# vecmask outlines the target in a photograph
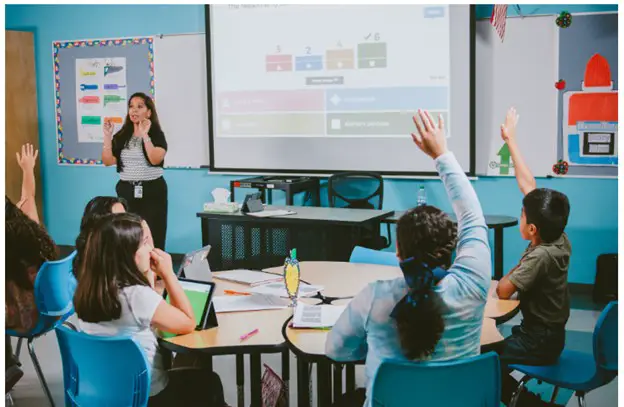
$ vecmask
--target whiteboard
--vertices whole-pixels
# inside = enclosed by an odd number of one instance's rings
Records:
[[[196,168],[209,165],[209,136],[206,57],[205,34],[182,34],[180,35],[160,36],[154,37],[155,102],[160,121],[168,143],[168,150],[165,161],[166,167],[189,167]]]
[[[552,165],[557,161],[557,143],[558,125],[557,121],[558,91],[554,85],[558,81],[559,33],[553,15],[521,18],[508,18],[506,22],[506,33],[503,43],[488,20],[478,21],[476,25],[476,128],[476,173],[480,175],[514,176],[513,167],[509,169],[509,174],[501,174],[501,158],[498,154],[504,144],[500,135],[500,127],[510,106],[515,106],[520,116],[517,134],[518,143],[528,166],[536,177],[552,175]]]

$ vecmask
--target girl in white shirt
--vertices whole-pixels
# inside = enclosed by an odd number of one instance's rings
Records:
[[[135,215],[122,213],[109,215],[96,222],[87,237],[83,256],[78,267],[78,284],[74,298],[74,304],[80,328],[83,332],[93,335],[109,336],[130,335],[141,345],[151,366],[152,371],[149,406],[182,405],[224,407],[223,390],[219,376],[212,371],[199,369],[188,369],[167,371],[153,328],[177,334],[186,334],[195,330],[195,319],[191,305],[173,271],[171,257],[166,253],[153,247],[148,236],[144,231],[141,218]],[[146,276],[151,270],[162,278],[171,301],[170,305],[152,288]]]

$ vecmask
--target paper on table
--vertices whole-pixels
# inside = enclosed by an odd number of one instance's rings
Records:
[[[232,282],[254,286],[283,280],[282,276],[259,271],[240,269],[227,271],[221,272],[213,274],[213,277],[219,279]]]
[[[344,310],[345,310],[346,306],[331,305],[307,305],[303,303],[298,303],[293,319],[293,328],[329,328],[333,327]]]
[[[250,292],[259,294],[272,295],[281,297],[285,298],[289,298],[287,291],[283,282],[275,282],[254,287]],[[315,295],[320,291],[321,291],[325,288],[321,286],[310,285],[304,284],[300,284],[299,289],[299,297],[311,297]]]
[[[212,302],[217,313],[250,311],[265,310],[288,308],[289,301],[278,297],[261,295],[247,295],[243,296],[218,296],[213,298]]]
[[[250,212],[246,214],[248,215],[258,217],[264,217],[279,216],[292,215],[297,213],[295,211],[285,210],[263,210],[265,211],[257,212]]]

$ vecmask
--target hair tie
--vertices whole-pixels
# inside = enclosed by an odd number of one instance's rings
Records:
[[[398,310],[401,305],[405,304],[415,308],[424,300],[428,300],[430,289],[434,286],[449,273],[440,267],[430,268],[428,264],[416,261],[415,258],[409,258],[399,263],[406,282],[411,291],[396,305],[390,316],[394,318]]]

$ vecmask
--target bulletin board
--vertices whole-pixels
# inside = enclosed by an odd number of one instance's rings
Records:
[[[154,41],[152,37],[93,40],[65,41],[53,41],[55,101],[58,163],[62,165],[93,165],[102,164],[101,157],[103,137],[103,125],[105,118],[110,118],[115,125],[115,131],[120,130],[127,113],[128,97],[137,92],[142,92],[155,97],[154,78]]]

